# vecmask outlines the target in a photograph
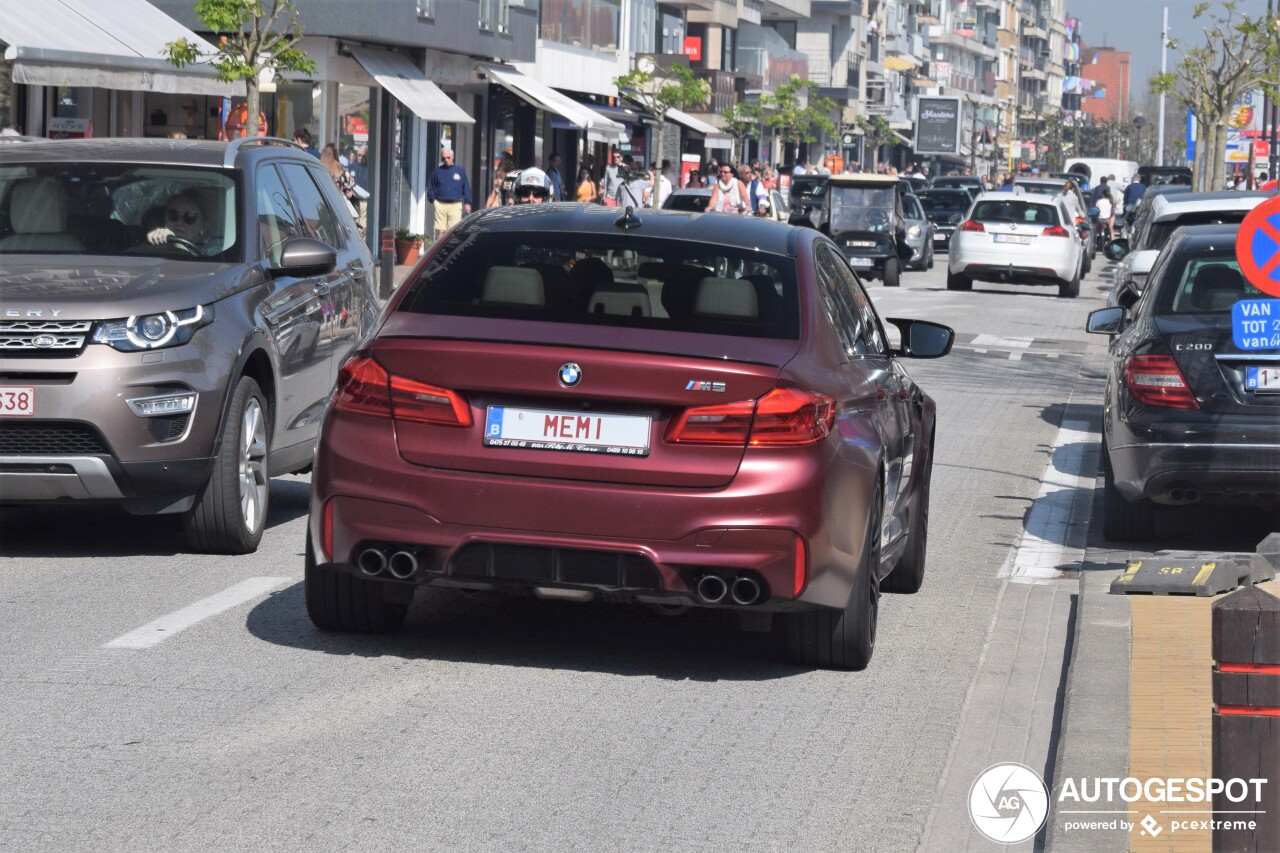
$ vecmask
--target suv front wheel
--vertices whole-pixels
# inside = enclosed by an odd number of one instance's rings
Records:
[[[265,399],[256,381],[249,377],[242,377],[235,387],[219,445],[219,451],[209,480],[193,507],[183,518],[189,545],[198,550],[212,553],[241,554],[253,552],[262,538],[268,506],[269,480],[266,467],[269,439]]]

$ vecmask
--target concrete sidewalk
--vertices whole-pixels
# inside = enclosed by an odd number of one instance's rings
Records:
[[[1090,548],[1081,574],[1074,647],[1068,678],[1046,844],[1052,853],[1112,851],[1211,851],[1213,842],[1209,830],[1170,830],[1171,809],[1202,812],[1212,806],[1193,802],[1176,806],[1140,800],[1128,804],[1121,800],[1058,805],[1058,795],[1067,780],[1124,779],[1208,778],[1212,776],[1212,694],[1211,607],[1223,596],[1163,595],[1110,595],[1110,584],[1133,558],[1150,557],[1150,553]],[[1091,820],[1104,823],[1122,818],[1132,829],[1067,829],[1069,821]],[[1280,584],[1273,581],[1258,586],[1279,595]],[[1183,814],[1178,819],[1208,818],[1208,814]],[[1274,839],[1272,848],[1259,848],[1280,850],[1280,839]]]

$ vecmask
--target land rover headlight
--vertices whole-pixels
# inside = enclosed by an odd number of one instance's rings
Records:
[[[94,332],[93,342],[106,344],[120,351],[129,352],[157,349],[187,344],[197,330],[213,321],[213,306],[197,306],[193,308],[177,311],[168,311],[100,322]]]

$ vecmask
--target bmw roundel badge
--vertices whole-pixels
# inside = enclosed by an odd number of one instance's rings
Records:
[[[580,366],[576,363],[569,362],[562,365],[559,370],[558,377],[561,384],[567,387],[574,387],[581,381],[582,373]]]

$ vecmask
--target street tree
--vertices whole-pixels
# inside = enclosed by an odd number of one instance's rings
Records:
[[[787,82],[776,87],[772,95],[761,95],[761,105],[767,114],[765,123],[776,131],[785,145],[794,144],[798,156],[800,143],[814,142],[823,134],[830,134],[836,127],[832,117],[839,109],[833,100],[818,95],[818,84],[793,75]],[[783,151],[785,160],[789,151]]]
[[[201,51],[200,46],[184,38],[165,44],[165,57],[176,67],[201,63],[210,65],[216,70],[218,78],[226,82],[244,81],[246,89],[246,136],[257,136],[261,97],[260,84],[263,73],[268,69],[315,75],[316,65],[298,45],[303,35],[298,19],[298,13],[290,0],[198,0],[194,6],[195,13],[206,29],[219,37],[216,52],[210,55]]]
[[[1221,187],[1225,181],[1225,149],[1230,118],[1241,95],[1258,88],[1271,89],[1268,70],[1277,55],[1277,29],[1264,17],[1253,18],[1239,11],[1237,0],[1221,0],[1215,3],[1199,2],[1193,9],[1192,18],[1202,23],[1206,44],[1186,50],[1174,72],[1154,76],[1149,84],[1154,92],[1172,95],[1179,106],[1192,112],[1197,128],[1194,170],[1194,189],[1204,191]]]
[[[740,146],[741,162],[748,160],[747,143],[751,138],[760,139],[764,112],[760,105],[744,101],[739,101],[724,109],[720,114],[723,121],[721,128],[731,135]]]
[[[674,64],[669,67],[654,66],[651,71],[636,69],[614,80],[615,86],[643,105],[657,121],[655,162],[661,164],[667,115],[672,110],[683,110],[690,107],[707,103],[711,97],[710,84],[705,80],[697,78],[687,65]],[[659,206],[659,186],[654,186],[650,194],[650,204],[654,207]]]
[[[871,151],[872,161],[870,171],[878,171],[880,148],[893,140],[893,131],[888,121],[880,116],[867,117],[859,115],[855,120],[855,125],[861,132],[864,138],[864,146]]]

